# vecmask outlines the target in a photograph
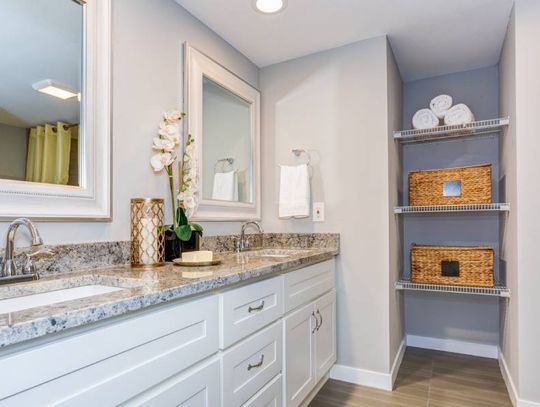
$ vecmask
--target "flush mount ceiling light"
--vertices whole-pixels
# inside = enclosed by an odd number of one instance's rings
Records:
[[[287,0],[253,0],[252,4],[255,10],[261,13],[266,14],[274,14],[284,10],[287,5]]]
[[[45,79],[32,84],[32,88],[38,91],[64,100],[69,99],[75,97],[79,97],[79,93],[66,85],[60,83],[49,79]]]

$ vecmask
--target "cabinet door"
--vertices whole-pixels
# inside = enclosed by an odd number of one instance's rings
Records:
[[[315,355],[316,377],[317,382],[326,374],[336,361],[336,295],[334,290],[316,301],[315,306],[315,314],[318,320],[318,326],[315,333]]]
[[[314,387],[316,383],[316,373],[314,363],[314,335],[316,324],[314,308],[314,303],[312,302],[294,312],[286,317],[283,322],[284,326],[285,359],[284,363],[285,367],[285,386],[284,390],[285,404],[288,407],[296,407],[301,403]]]

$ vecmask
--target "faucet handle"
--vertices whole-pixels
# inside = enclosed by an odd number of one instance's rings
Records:
[[[24,252],[23,257],[24,259],[22,267],[22,274],[28,275],[29,274],[35,274],[36,272],[36,267],[32,259],[32,255]]]

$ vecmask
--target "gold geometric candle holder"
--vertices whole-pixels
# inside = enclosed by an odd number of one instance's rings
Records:
[[[164,255],[164,236],[163,232],[164,216],[164,199],[140,198],[135,198],[131,200],[131,265],[134,267],[153,267],[165,264]]]

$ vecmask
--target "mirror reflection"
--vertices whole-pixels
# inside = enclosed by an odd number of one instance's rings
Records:
[[[249,203],[253,203],[252,190],[252,165],[251,104],[242,98],[208,78],[203,77],[203,199]]]
[[[0,0],[2,19],[0,26],[0,48],[2,52],[0,67],[0,178],[14,180],[76,186],[80,185],[80,139],[79,132],[82,79],[83,29],[83,6],[74,0]]]

